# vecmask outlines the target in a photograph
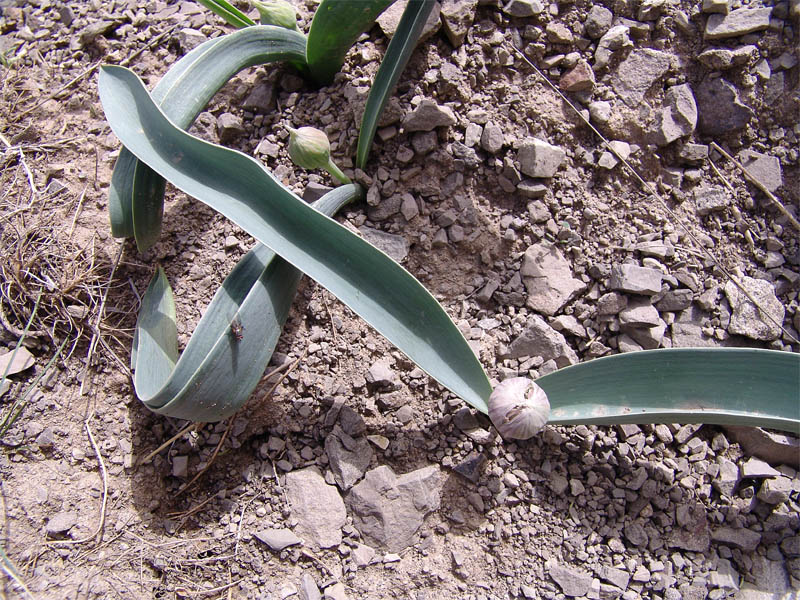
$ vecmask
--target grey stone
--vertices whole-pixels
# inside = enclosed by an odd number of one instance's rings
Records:
[[[345,585],[341,582],[337,582],[325,588],[323,600],[348,600]]]
[[[178,455],[173,457],[172,468],[172,476],[180,478],[184,478],[188,476],[188,456],[184,455]]]
[[[224,144],[232,142],[245,133],[245,129],[240,118],[234,114],[226,112],[220,115],[217,119],[217,131],[220,142]]]
[[[522,18],[534,16],[541,14],[544,10],[544,6],[540,0],[508,0],[508,1],[503,8],[503,12],[510,16],[515,17]]]
[[[730,9],[729,4],[729,0],[703,0],[702,7],[702,13],[712,14],[716,13],[721,14],[728,14]]]
[[[490,120],[484,127],[480,142],[482,148],[491,154],[497,154],[502,148],[505,142],[503,131],[501,127]]]
[[[335,427],[333,431],[325,438],[325,451],[328,457],[335,481],[342,491],[347,491],[362,477],[368,468],[373,455],[373,450],[368,440],[364,437],[354,438],[342,431],[339,427]]]
[[[355,410],[348,406],[343,406],[340,411],[339,416],[339,423],[342,429],[347,435],[355,437],[363,435],[366,431],[366,425],[362,416]]]
[[[593,69],[586,60],[580,59],[573,67],[562,76],[559,82],[559,86],[565,91],[570,92],[586,92],[594,89],[595,83],[595,78]]]
[[[548,574],[559,586],[565,595],[571,597],[578,597],[587,595],[591,587],[592,582],[592,578],[591,574],[586,572],[559,564],[552,560],[545,562],[545,568]]]
[[[791,598],[791,588],[784,560],[772,560],[763,556],[756,555],[751,558],[753,563],[749,573],[755,583],[742,582],[739,592],[736,596],[736,600],[770,600],[781,598],[781,600]]]
[[[682,289],[671,290],[667,291],[655,305],[659,311],[668,312],[672,312],[684,310],[691,305],[693,298],[693,293],[690,289],[680,288]]]
[[[453,467],[454,471],[474,483],[477,483],[480,477],[482,469],[487,459],[481,452],[472,452],[462,461]]]
[[[648,90],[668,71],[674,57],[670,54],[648,48],[633,50],[620,65],[612,78],[611,84],[615,91],[625,103],[632,107],[636,107],[640,104]]]
[[[716,477],[712,481],[712,486],[723,495],[730,497],[732,496],[739,482],[739,468],[734,462],[720,456],[717,461],[719,465],[719,471]]]
[[[730,562],[726,559],[719,559],[717,570],[709,573],[709,582],[712,587],[735,591],[739,589],[739,575]]]
[[[616,166],[620,159],[627,160],[631,153],[631,147],[627,142],[616,140],[608,142],[609,150],[603,152],[598,162],[598,166],[603,168],[610,169]]]
[[[397,477],[389,466],[381,466],[368,472],[363,480],[353,487],[347,497],[347,503],[350,508],[355,526],[367,542],[391,552],[398,552],[414,543],[418,532],[426,515],[439,508],[441,490],[443,479],[437,465],[432,465]]]
[[[366,380],[368,384],[377,388],[390,389],[395,388],[397,384],[396,375],[387,360],[379,360],[372,364],[368,369],[366,376]]]
[[[645,547],[647,544],[649,539],[646,532],[641,524],[637,522],[629,522],[624,525],[623,532],[626,539],[632,543],[635,547]]]
[[[474,123],[469,123],[465,129],[464,140],[464,145],[465,145],[471,148],[475,146],[480,143],[482,135],[483,129],[481,125]]]
[[[681,84],[668,89],[665,95],[664,108],[660,113],[656,133],[656,141],[658,145],[664,146],[682,137],[692,134],[696,126],[698,116],[696,103],[691,88],[688,84]]]
[[[791,479],[783,476],[764,480],[756,497],[764,502],[771,505],[776,505],[788,500],[793,488]]]
[[[703,144],[691,143],[682,144],[679,154],[680,159],[684,162],[693,165],[698,165],[703,163],[708,157],[708,146]]]
[[[770,463],[779,465],[783,464],[792,466],[796,469],[800,469],[800,439],[781,433],[772,432],[762,428],[738,426],[725,426],[728,436],[738,443],[749,456],[755,456]]]
[[[437,148],[438,144],[438,137],[436,131],[415,132],[411,139],[411,144],[416,154],[422,156],[428,154]]]
[[[257,539],[267,545],[273,551],[279,552],[287,547],[294,545],[302,544],[302,540],[289,529],[282,528],[280,529],[268,529],[256,532],[254,535]]]
[[[566,332],[577,337],[586,338],[587,336],[586,328],[572,315],[560,315],[551,321],[553,328],[560,332]]]
[[[711,537],[715,542],[733,546],[747,552],[753,552],[758,546],[761,540],[761,534],[757,532],[747,529],[737,529],[725,526],[712,530]]]
[[[453,112],[448,106],[440,106],[430,99],[427,98],[422,100],[416,108],[406,115],[403,121],[403,127],[407,132],[420,131],[431,131],[438,127],[454,125],[457,121]]]
[[[321,600],[322,596],[316,582],[311,574],[306,572],[302,576],[300,585],[299,594],[298,593],[300,600]]]
[[[676,348],[685,347],[715,347],[719,344],[712,339],[705,336],[700,326],[696,324],[676,321],[670,325],[670,329],[672,342],[672,346]]]
[[[554,176],[566,157],[566,153],[563,149],[536,138],[528,138],[520,146],[518,156],[521,171],[528,176],[539,178],[549,178]]]
[[[256,113],[267,113],[272,111],[275,106],[275,89],[271,82],[265,80],[261,80],[256,83],[251,91],[246,97],[242,104],[243,109]]]
[[[620,49],[630,47],[633,45],[629,37],[630,29],[628,26],[619,24],[612,27],[605,32],[598,42],[594,57],[594,69],[597,71],[605,68],[608,64],[614,52]]]
[[[607,101],[596,101],[589,104],[589,109],[591,120],[601,125],[604,125],[608,123],[611,117],[612,109],[611,103]]]
[[[112,31],[118,26],[118,22],[109,20],[101,20],[92,22],[80,30],[78,37],[81,45],[86,46],[93,44],[98,36],[104,36]],[[181,41],[181,36],[185,30],[188,36],[188,32],[200,33],[190,29],[185,29],[178,32],[177,37]],[[207,39],[204,35],[199,43],[201,43]]]
[[[752,176],[767,189],[771,192],[775,192],[783,185],[782,172],[780,161],[777,157],[760,153],[750,150],[744,150],[739,153],[737,158]]]
[[[702,186],[695,189],[694,194],[696,206],[696,212],[701,216],[706,216],[713,212],[721,211],[727,207],[730,202],[726,190],[719,186]]]
[[[609,582],[624,592],[627,588],[630,580],[630,574],[624,570],[604,565],[597,569],[597,573],[599,577]]]
[[[709,49],[701,53],[697,58],[704,65],[710,69],[722,71],[735,67],[746,65],[758,57],[759,53],[757,46],[751,45],[744,45],[736,48],[732,50],[724,48],[715,48]]]
[[[396,262],[400,263],[407,257],[409,250],[409,243],[402,235],[392,234],[365,226],[360,226],[359,232],[365,240],[385,253]]]
[[[708,17],[705,30],[705,40],[715,40],[741,36],[746,34],[764,30],[769,27],[772,8],[741,8],[726,14],[713,14]]]
[[[372,563],[377,553],[375,549],[368,545],[359,543],[356,546],[352,548],[351,555],[356,566],[362,568],[367,566]]]
[[[599,298],[597,302],[597,311],[598,315],[616,315],[627,306],[628,301],[628,297],[618,292],[608,292]]]
[[[569,345],[563,335],[551,327],[538,315],[531,315],[526,327],[517,338],[513,340],[509,347],[509,358],[517,358],[522,356],[541,357],[545,362],[553,359],[560,368],[579,362],[575,352]]]
[[[295,531],[313,546],[324,548],[336,546],[342,542],[342,528],[346,521],[346,511],[344,503],[335,486],[328,485],[317,468],[311,467],[287,473],[285,490],[293,516],[298,522]]]
[[[609,282],[609,289],[616,290],[635,294],[648,295],[655,295],[661,291],[661,284],[663,275],[661,271],[652,268],[644,267],[625,263],[627,264],[613,265]]]
[[[563,256],[556,246],[548,242],[541,242],[528,248],[525,253],[520,272],[527,291],[527,306],[542,314],[551,316],[558,312],[569,300],[586,288],[586,284],[580,280],[573,277],[569,263]]]
[[[780,545],[782,553],[788,557],[792,557],[792,558],[800,556],[800,536],[796,536],[788,537],[783,540]]]
[[[384,34],[391,39],[396,31],[403,13],[408,3],[407,0],[400,0],[395,2],[380,14],[376,21]],[[430,14],[424,26],[417,43],[419,45],[436,33],[440,26],[440,14],[441,6],[439,2],[435,2]]]
[[[626,328],[653,327],[657,326],[660,322],[658,311],[651,303],[649,298],[645,297],[634,297],[629,301],[628,306],[619,312],[620,325]]]
[[[710,537],[706,509],[701,503],[697,502],[693,504],[684,503],[677,506],[676,511],[676,525],[668,535],[666,544],[671,548],[677,548],[688,551],[704,553],[708,551],[710,544]]]
[[[77,524],[78,518],[78,513],[73,511],[63,511],[52,516],[49,520],[45,528],[48,535],[54,536],[58,536],[67,534],[71,528]]]
[[[612,24],[613,19],[613,15],[610,10],[598,4],[593,3],[591,8],[588,13],[584,25],[584,30],[587,36],[591,39],[595,39],[599,38],[609,30]]]
[[[735,86],[722,78],[709,76],[702,81],[695,91],[695,97],[698,110],[698,128],[701,133],[711,136],[722,136],[739,131],[745,127],[754,115],[754,111],[742,103],[737,90]]]
[[[763,461],[755,458],[749,458],[746,462],[742,464],[741,471],[742,478],[769,478],[779,476],[780,472],[770,466],[770,465]]]
[[[656,21],[661,15],[665,4],[665,0],[643,0],[640,5],[637,15],[638,20],[643,22],[652,21]]]
[[[0,374],[13,375],[31,368],[35,363],[35,359],[28,349],[21,345],[17,348],[16,352],[12,350],[0,355]]]
[[[547,193],[548,187],[543,183],[538,182],[534,180],[526,179],[520,182],[517,186],[517,191],[524,197],[532,199],[536,199],[544,197]],[[545,204],[539,203],[530,203],[528,206],[529,212],[535,223],[547,221],[551,216]],[[530,210],[532,206],[539,210],[535,213]],[[543,216],[546,211],[547,217]],[[544,212],[541,209],[544,205]]]
[[[752,339],[770,341],[780,338],[781,330],[778,324],[783,322],[785,314],[785,308],[781,302],[776,296],[774,286],[770,282],[745,276],[738,279],[741,284],[764,311],[774,319],[777,323],[765,316],[731,280],[727,282],[724,289],[732,310],[728,331],[733,334],[742,335]]]
[[[443,0],[441,7],[441,18],[443,27],[446,35],[451,44],[457,48],[462,44],[474,20],[476,8],[478,4],[478,0]]]

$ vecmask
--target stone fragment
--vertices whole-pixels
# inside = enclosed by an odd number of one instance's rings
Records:
[[[369,385],[376,388],[389,389],[395,388],[397,384],[396,375],[389,362],[385,360],[379,360],[374,363],[367,369],[366,380]]]
[[[686,143],[682,145],[679,153],[679,157],[683,162],[694,165],[698,165],[704,162],[708,157],[708,146],[703,144],[691,143]]]
[[[574,92],[589,91],[593,89],[595,85],[595,78],[593,69],[585,60],[580,59],[575,65],[560,78],[559,85],[563,91]]]
[[[441,7],[441,18],[443,27],[446,35],[451,44],[457,48],[462,44],[474,20],[476,8],[478,4],[478,0],[443,0]]]
[[[661,291],[661,285],[663,274],[658,269],[648,268],[626,263],[627,264],[613,265],[609,282],[609,289],[616,290],[635,294],[646,295],[655,295]]]
[[[353,487],[347,497],[347,503],[352,513],[354,526],[358,529],[364,539],[373,545],[396,553],[415,543],[416,537],[426,515],[439,508],[441,489],[443,482],[438,466],[433,465],[398,476],[387,466],[381,466],[369,471],[361,482]]]
[[[245,129],[242,122],[241,118],[231,113],[226,112],[221,114],[217,119],[217,132],[221,143],[223,144],[232,142],[245,133]]]
[[[748,64],[759,56],[759,51],[756,45],[744,45],[731,50],[726,48],[711,48],[699,54],[697,58],[701,63],[710,69],[721,71]],[[754,70],[758,71],[758,67]],[[769,74],[765,77],[768,78]]]
[[[793,489],[792,480],[787,477],[781,476],[774,478],[766,479],[762,484],[757,495],[757,498],[770,505],[776,505],[788,500]]]
[[[295,531],[313,546],[324,548],[336,546],[342,542],[342,528],[346,521],[346,512],[344,503],[335,486],[328,485],[316,467],[287,472],[285,489],[293,517],[298,521]]]
[[[625,25],[616,25],[605,32],[598,42],[594,57],[594,69],[597,71],[605,68],[608,64],[614,52],[620,49],[630,47],[633,45],[629,37],[630,28]]]
[[[586,284],[580,280],[573,277],[569,263],[563,256],[556,246],[548,242],[541,242],[529,247],[525,253],[520,272],[527,291],[527,306],[542,314],[551,316],[558,312],[569,300],[586,288]]]
[[[733,546],[747,552],[754,552],[761,540],[761,534],[757,532],[747,529],[737,529],[725,526],[712,530],[711,537],[713,541],[724,544]]]
[[[625,328],[648,328],[657,326],[660,321],[658,310],[651,304],[650,298],[646,297],[635,297],[630,299],[628,305],[619,313],[620,325]]]
[[[722,136],[739,131],[745,127],[754,115],[754,111],[742,103],[739,97],[738,91],[734,85],[722,78],[709,76],[702,81],[695,91],[695,97],[698,110],[698,128],[700,132],[709,136]]]
[[[702,12],[708,14],[712,14],[716,13],[721,14],[728,14],[730,10],[729,4],[729,0],[703,0],[702,7]]]
[[[172,476],[180,478],[184,478],[188,476],[188,456],[184,455],[177,455],[173,457],[172,468]]]
[[[379,15],[376,21],[384,34],[390,39],[394,36],[403,13],[408,3],[408,0],[399,0],[391,5]],[[440,14],[441,6],[439,2],[434,2],[434,6],[428,17],[418,40],[417,45],[421,44],[435,34],[438,30],[440,26]]]
[[[719,471],[716,477],[712,481],[712,486],[723,495],[730,497],[732,496],[739,482],[739,468],[734,462],[723,457],[718,458]]]
[[[728,194],[725,189],[719,186],[707,186],[703,185],[695,189],[694,194],[697,215],[706,216],[713,212],[717,212],[725,209],[729,204]]]
[[[662,312],[674,312],[683,310],[687,308],[691,305],[693,297],[693,292],[687,288],[667,291],[655,305],[658,310]]]
[[[694,323],[689,323],[676,321],[670,325],[672,346],[676,348],[685,347],[715,347],[719,344],[713,339],[705,336],[700,326]]]
[[[665,95],[664,107],[659,114],[656,132],[656,143],[662,147],[680,138],[693,133],[697,123],[698,114],[695,100],[689,84],[681,84],[668,89]]]
[[[796,557],[800,556],[800,536],[791,536],[793,537],[788,537],[781,542],[781,549],[784,554],[789,557]]]
[[[575,352],[569,345],[563,335],[551,327],[538,315],[532,315],[528,322],[527,326],[509,346],[508,358],[518,358],[522,356],[540,357],[545,361],[554,360],[559,368],[578,363],[578,358]]]
[[[426,131],[424,132],[415,132],[411,139],[411,144],[416,154],[420,156],[423,156],[435,150],[438,145],[438,138],[435,131]]]
[[[782,333],[779,324],[784,322],[785,308],[781,302],[776,296],[773,284],[764,280],[751,278],[745,276],[738,280],[760,307],[760,309],[750,301],[746,295],[731,281],[727,282],[724,289],[732,310],[728,331],[733,334],[745,336],[752,339],[770,341],[778,339]],[[770,319],[763,314],[762,310],[773,318]]]
[[[453,112],[448,106],[439,106],[435,101],[426,98],[422,100],[418,106],[405,116],[403,120],[403,127],[407,132],[420,131],[431,131],[438,127],[454,125],[457,121]]]
[[[300,600],[321,600],[322,596],[316,582],[311,574],[306,572],[302,576],[300,585],[299,594]]]
[[[503,131],[501,127],[490,120],[484,127],[481,137],[480,142],[482,148],[491,154],[497,154],[502,148],[505,143]]]
[[[565,595],[571,597],[578,597],[587,595],[591,587],[592,581],[592,577],[589,573],[562,565],[551,560],[546,562],[545,567],[549,576],[559,585]]]
[[[607,169],[611,169],[618,164],[620,159],[627,160],[631,153],[631,147],[627,142],[616,140],[609,142],[608,146],[610,149],[603,152],[598,162],[598,166]]]
[[[649,538],[643,526],[639,522],[632,521],[625,524],[623,528],[623,533],[626,539],[632,543],[635,547],[644,547],[647,545]]]
[[[302,540],[289,529],[282,528],[280,529],[268,529],[256,532],[254,536],[269,547],[273,551],[279,552],[287,547],[294,545],[302,544]]]
[[[365,474],[373,455],[373,451],[367,439],[362,437],[356,438],[351,437],[338,427],[333,430],[325,439],[325,452],[328,457],[335,481],[342,491],[347,491]]]
[[[52,516],[49,520],[45,528],[48,535],[53,536],[59,536],[67,534],[71,528],[77,524],[78,518],[78,513],[73,511],[63,511]]]
[[[743,150],[736,156],[748,172],[762,185],[771,192],[774,193],[783,185],[782,172],[780,161],[777,157],[749,150]]]
[[[409,250],[409,243],[404,236],[385,232],[362,225],[359,229],[359,232],[365,240],[385,253],[396,262],[400,263],[407,257]]]
[[[377,553],[375,549],[368,545],[359,543],[351,550],[351,555],[356,566],[362,568],[367,566],[372,563]]]
[[[628,300],[627,296],[624,295],[617,292],[608,292],[599,298],[597,302],[597,311],[598,315],[614,315],[618,313],[627,306]]]
[[[632,107],[637,107],[642,101],[647,92],[669,69],[674,56],[670,54],[648,48],[633,50],[619,66],[611,81],[612,86],[616,92],[625,103]]]
[[[750,458],[741,466],[741,473],[743,478],[769,478],[779,476],[780,472],[770,466],[770,465],[763,461],[755,458]]]
[[[554,176],[566,157],[566,153],[563,149],[536,138],[528,138],[520,146],[518,156],[521,171],[528,176],[539,178],[549,178]]]
[[[333,584],[326,587],[323,595],[323,600],[348,600],[345,585],[341,582],[337,582]]]
[[[462,461],[453,467],[453,470],[473,483],[477,483],[480,477],[483,466],[486,462],[486,458],[481,452],[472,452]]]
[[[712,587],[728,591],[737,591],[739,588],[739,575],[730,562],[726,559],[719,559],[717,569],[709,574],[709,582]]]
[[[586,328],[572,315],[560,315],[552,320],[551,324],[558,332],[566,332],[577,337],[586,338],[587,336]]]
[[[544,6],[540,0],[509,0],[503,8],[503,12],[510,16],[515,17],[522,18],[534,16],[541,14],[544,10]]]
[[[14,349],[0,355],[0,377],[4,374],[11,375],[24,371],[30,368],[35,364],[35,360],[32,354],[24,346],[20,345],[17,349],[15,354]]]
[[[726,14],[711,14],[706,22],[705,35],[705,40],[715,40],[741,36],[746,34],[764,30],[769,27],[772,8],[741,8]]]
[[[595,39],[599,38],[609,30],[612,24],[613,18],[611,11],[599,4],[593,3],[591,8],[588,13],[584,25],[584,30],[587,36],[591,39]]]
[[[545,30],[545,33],[548,41],[554,44],[569,44],[573,43],[574,37],[569,28],[561,22],[549,22]]]
[[[524,179],[517,186],[517,191],[524,197],[534,199],[541,198],[546,195],[548,188],[546,184],[529,179]],[[528,205],[529,213],[535,222],[546,222],[550,217],[549,211],[544,203],[532,203]],[[531,210],[531,206],[535,206],[538,210],[542,206],[545,206],[544,211],[547,212],[547,217],[543,219],[543,211],[539,210],[535,214]],[[534,220],[538,218],[542,220]]]
[[[774,432],[761,428],[728,425],[726,429],[729,436],[740,445],[749,456],[754,456],[773,464],[779,465],[783,464],[792,466],[796,469],[800,469],[800,439],[780,433]]]
[[[262,79],[257,82],[249,94],[245,98],[242,104],[242,109],[257,113],[270,113],[275,107],[275,88],[271,82]]]
[[[676,509],[676,521],[677,527],[673,527],[667,538],[667,545],[672,548],[678,548],[686,551],[703,553],[707,552],[710,545],[710,538],[706,508],[698,502],[693,504],[680,504]]]
[[[623,591],[626,590],[630,581],[630,574],[626,571],[605,565],[603,565],[596,571],[599,577],[606,581],[607,581]]]
[[[643,22],[652,21],[656,21],[661,16],[666,0],[643,0],[640,5],[637,15],[638,20]]]

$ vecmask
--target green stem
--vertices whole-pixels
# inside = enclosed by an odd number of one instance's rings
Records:
[[[333,160],[329,158],[328,163],[326,167],[324,167],[327,172],[341,183],[344,184],[351,184],[352,182],[349,177],[344,174],[333,161]]]

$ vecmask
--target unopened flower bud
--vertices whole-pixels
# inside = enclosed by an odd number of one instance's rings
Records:
[[[262,25],[273,25],[297,31],[297,15],[294,6],[289,2],[285,0],[267,0],[264,2],[257,0],[253,0],[253,4],[260,14],[260,21]]]
[[[543,389],[531,380],[523,377],[517,377],[504,380],[494,388],[488,402],[488,410],[490,418],[500,434],[505,438],[522,439],[528,439],[543,429],[550,415],[550,407],[548,399]]]
[[[343,184],[351,183],[350,179],[334,164],[330,157],[330,143],[325,133],[313,127],[302,127],[298,129],[288,128],[290,135],[288,147],[289,155],[295,164],[305,169],[324,169]]]

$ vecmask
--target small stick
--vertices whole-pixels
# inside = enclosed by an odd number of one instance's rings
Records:
[[[734,164],[754,186],[758,188],[789,221],[796,230],[800,231],[800,223],[785,207],[776,196],[775,196],[737,160],[715,142],[711,141],[711,147],[719,152]]]
[[[166,448],[185,434],[189,433],[194,430],[195,430],[204,425],[202,422],[195,422],[189,424],[173,436],[163,443],[161,445],[138,462],[137,466],[145,464]]]
[[[97,527],[91,535],[78,540],[56,541],[46,542],[46,545],[73,545],[85,543],[93,540],[98,537],[102,541],[102,534],[105,522],[108,497],[108,482],[106,469],[102,455],[93,435],[89,422],[95,414],[93,412],[85,419],[84,424],[89,440],[96,455],[100,468],[103,486],[103,496],[100,515],[100,519]]]
[[[606,147],[625,167],[643,187],[648,194],[659,202],[672,219],[677,222],[694,244],[701,248],[706,257],[710,259],[723,275],[729,279],[763,315],[779,328],[789,339],[796,343],[800,343],[772,314],[768,313],[752,295],[722,264],[715,256],[702,245],[698,239],[656,191],[633,167],[627,159],[623,157],[611,146],[609,141],[603,135],[550,80],[545,74],[524,55],[520,49],[513,45],[511,46],[519,55],[545,82],[555,92],[566,102],[585,124],[604,142]],[[718,147],[712,141],[712,145]]]
[[[191,486],[210,468],[220,451],[232,427],[232,425],[235,419],[235,413],[230,419],[228,424],[220,440],[205,467],[199,472],[186,484],[176,493],[175,497],[179,496],[187,490]]]
[[[727,179],[721,172],[712,160],[708,157],[708,161],[715,173],[723,183],[734,196],[735,198],[736,193],[733,187]]]

